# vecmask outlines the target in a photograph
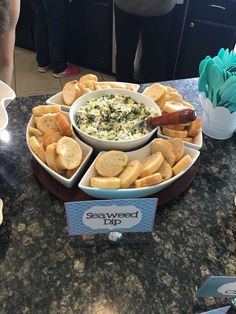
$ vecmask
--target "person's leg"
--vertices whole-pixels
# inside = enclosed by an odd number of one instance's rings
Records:
[[[118,81],[133,82],[134,78],[134,61],[138,43],[140,31],[139,17],[134,15],[128,14],[121,10],[115,5],[115,24],[116,46],[116,77]]]
[[[19,17],[20,7],[20,0],[10,0],[9,3],[9,24],[0,40],[0,79],[9,85],[11,85],[12,81],[12,77],[14,62],[14,57],[15,35],[15,30],[17,22]]]
[[[152,82],[166,80],[166,75],[167,47],[172,17],[172,11],[170,13],[162,16],[156,17],[147,17],[143,18],[142,33],[142,49],[141,68],[141,72],[143,76],[144,82]]]
[[[49,66],[51,62],[49,52],[49,45],[48,32],[47,17],[45,9],[42,0],[31,0],[31,4],[33,11],[35,15],[34,24],[34,35],[35,39],[36,57],[37,63],[38,61],[39,68],[45,68]]]

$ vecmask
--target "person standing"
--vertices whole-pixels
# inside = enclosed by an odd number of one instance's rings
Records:
[[[19,17],[20,7],[20,0],[0,0],[0,80],[11,86],[12,82],[12,78],[14,65],[14,55],[15,39],[15,35],[16,25]]]
[[[35,37],[36,55],[36,59],[38,63],[38,72],[44,73],[51,69],[53,72],[53,77],[58,78],[74,75],[80,73],[80,68],[77,66],[71,66],[67,65],[65,44],[66,38],[66,7],[65,0],[31,0],[31,5],[35,15],[34,28]]]
[[[115,30],[117,51],[116,58],[116,77],[118,81],[134,82],[134,64],[135,56],[139,40],[141,33],[142,47],[142,54],[140,62],[140,71],[143,78],[144,82],[152,82],[165,80],[166,76],[166,66],[165,62],[166,58],[166,52],[169,32],[171,24],[172,11],[176,3],[176,0],[134,0],[130,1],[124,0],[114,0],[115,20]]]

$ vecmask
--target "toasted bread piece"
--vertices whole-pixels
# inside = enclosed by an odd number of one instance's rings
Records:
[[[135,180],[139,177],[142,171],[143,167],[143,165],[137,160],[132,160],[134,161],[130,161],[122,172],[119,176],[120,181],[121,179],[120,188],[126,188],[130,187]]]
[[[158,83],[154,83],[146,89],[144,93],[144,95],[145,95],[149,97],[154,101],[156,102],[162,97],[166,94],[166,90],[165,86],[162,85]]]
[[[194,106],[190,103],[186,101],[183,100],[182,103],[183,105],[192,109],[194,109]]]
[[[190,137],[185,137],[187,138],[183,138],[183,141],[191,143],[194,143],[194,138]]]
[[[47,146],[53,143],[57,143],[59,139],[63,136],[61,132],[56,130],[52,130],[54,129],[46,131],[42,137],[43,145],[46,150]]]
[[[160,173],[155,173],[153,174],[140,179],[137,179],[134,184],[135,187],[138,188],[147,187],[152,185],[159,184],[161,181],[162,183],[162,178]]]
[[[169,163],[168,163],[165,159],[158,170],[158,173],[162,174],[161,175],[162,181],[165,181],[171,178],[172,176],[172,168]]]
[[[56,122],[56,117],[57,113],[47,113],[40,117],[37,122],[37,128],[44,133],[45,133],[50,130],[58,131],[59,130]]]
[[[182,96],[176,91],[170,91],[168,94],[168,101],[178,102],[182,102],[183,100]]]
[[[56,118],[56,123],[58,127],[58,128],[61,132],[63,135],[71,137],[72,135],[72,131],[70,122],[66,116],[61,113],[57,113]]]
[[[87,74],[83,76],[79,79],[79,83],[80,83],[88,81],[98,81],[98,79],[96,75],[92,74]]]
[[[165,105],[164,106],[163,111],[167,113],[170,113],[182,110],[183,109],[189,109],[189,107],[185,106],[180,102],[172,101],[166,101]]]
[[[43,133],[44,132],[42,132],[38,129],[37,128],[29,127],[29,135],[32,136],[36,136],[34,137],[38,138],[42,137]]]
[[[104,189],[119,189],[120,187],[120,179],[116,177],[92,177],[90,180],[90,184],[92,187]]]
[[[35,136],[31,136],[33,137],[30,137],[28,141],[30,146],[33,151],[39,158],[41,160],[45,163],[46,161],[45,151],[42,144],[40,144],[40,143]]]
[[[188,136],[188,131],[186,130],[183,131],[173,130],[166,127],[162,127],[162,134],[168,136],[172,137],[185,138]]]
[[[67,82],[64,86],[62,91],[62,95],[64,103],[69,106],[71,106],[77,98],[78,99],[81,95],[81,91],[79,86],[78,85],[79,82],[76,80],[72,80],[74,81]]]
[[[162,153],[161,152],[157,152],[145,158],[142,164],[143,164],[143,169],[140,175],[141,178],[148,176],[152,174],[158,170],[164,160],[164,157]]]
[[[185,130],[186,126],[185,124],[175,124],[173,125],[166,125],[167,128],[174,130],[178,130],[182,131]]]
[[[194,137],[198,135],[200,131],[201,125],[201,120],[198,116],[190,125],[188,129],[188,137]]]
[[[56,152],[57,154],[56,159],[56,163],[59,168],[64,169],[69,169],[69,170],[73,169],[77,167],[81,164],[82,158],[82,151],[80,146],[78,142],[76,142],[73,138],[64,136],[57,142]]]
[[[171,143],[174,151],[176,162],[180,160],[183,157],[184,153],[184,146],[183,139],[179,138],[169,138],[168,141],[169,142]]]
[[[164,139],[160,138],[157,139],[151,143],[150,148],[151,148],[151,152],[152,154],[156,152],[161,152],[166,160],[171,166],[171,168],[174,164],[176,159],[174,152],[174,150],[172,144],[168,141]]]
[[[105,152],[103,153],[99,156],[98,157],[95,162],[95,168],[98,173],[102,176],[107,177],[114,177],[120,174],[128,163],[128,158],[127,154],[121,151],[112,150],[112,151]]]
[[[174,174],[175,175],[176,175],[188,168],[191,164],[192,163],[192,159],[190,155],[188,154],[183,157],[183,158],[178,161],[172,169],[172,170]]]
[[[83,92],[83,90],[86,89],[90,89],[92,91],[96,89],[96,85],[97,83],[96,81],[88,80],[90,81],[79,82],[78,85],[80,87],[82,94]]]
[[[41,116],[37,116],[33,115],[33,121],[35,126],[37,127],[38,120],[39,120]]]
[[[61,106],[59,105],[39,105],[35,107],[32,110],[33,115],[39,116],[49,113],[53,113],[60,112],[61,110]]]
[[[60,174],[64,174],[65,172],[65,170],[59,168],[56,164],[56,150],[57,144],[55,143],[51,143],[53,144],[49,144],[46,149],[46,162],[49,167],[54,171]]]

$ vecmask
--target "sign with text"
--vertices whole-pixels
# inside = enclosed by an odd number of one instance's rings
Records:
[[[206,280],[197,292],[197,296],[200,297],[236,297],[236,276],[211,276]]]
[[[202,314],[226,314],[228,311],[230,307],[231,306],[227,306],[223,307],[212,310],[205,312],[200,313]]]
[[[155,198],[143,198],[141,199],[124,199],[102,200],[86,201],[66,202],[65,206],[68,228],[69,235],[91,234],[108,233],[113,231],[122,232],[152,232],[158,200]]]

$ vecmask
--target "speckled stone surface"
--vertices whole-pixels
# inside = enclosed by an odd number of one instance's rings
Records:
[[[236,193],[236,136],[224,141],[215,140],[205,136],[200,158],[200,165],[197,175],[189,188],[172,202],[157,210],[153,234],[125,234],[122,241],[116,244],[110,242],[106,235],[69,237],[66,228],[66,220],[63,202],[52,195],[38,183],[31,170],[31,156],[26,144],[25,137],[26,127],[30,117],[32,107],[47,100],[46,95],[41,97],[18,98],[8,106],[9,124],[5,132],[0,132],[0,196],[4,202],[4,221],[0,229],[0,313],[44,313],[67,313],[92,314],[96,313],[145,314],[199,313],[204,310],[227,304],[227,300],[209,298],[205,300],[196,298],[196,291],[210,275],[236,275],[236,209],[234,203],[234,197]],[[197,112],[201,113],[197,90],[197,78],[188,80],[170,81],[165,83],[178,89],[186,99],[194,104]]]

